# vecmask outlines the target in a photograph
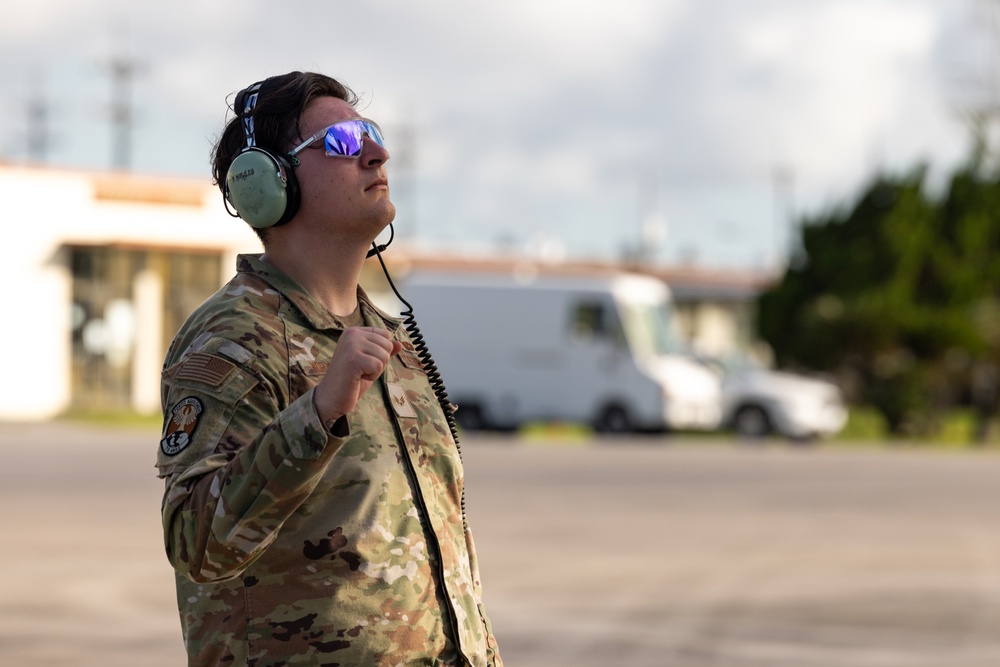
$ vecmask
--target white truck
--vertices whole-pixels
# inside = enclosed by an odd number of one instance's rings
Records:
[[[453,403],[458,404],[457,421],[466,428],[512,429],[531,421],[554,421],[592,424],[600,432],[683,430],[714,430],[720,425],[720,384],[718,375],[683,354],[672,331],[672,303],[667,285],[649,276],[622,274],[602,276],[536,275],[527,280],[510,274],[415,270],[407,277],[402,293],[409,303]]]

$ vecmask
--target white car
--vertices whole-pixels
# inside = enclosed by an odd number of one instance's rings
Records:
[[[788,372],[771,370],[743,358],[726,360],[702,359],[703,362],[720,372],[722,380],[722,424],[745,437],[759,437],[774,433],[801,440],[834,435],[842,429],[847,420],[847,410],[840,390],[831,382]]]

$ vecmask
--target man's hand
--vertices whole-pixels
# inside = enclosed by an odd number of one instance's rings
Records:
[[[314,401],[321,420],[326,424],[350,413],[355,407],[360,398],[383,372],[388,361],[402,349],[402,344],[393,339],[388,331],[369,327],[350,327],[341,334],[336,350],[325,375],[315,390]]]

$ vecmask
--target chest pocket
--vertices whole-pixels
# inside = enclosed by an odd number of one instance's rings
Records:
[[[299,373],[306,376],[320,378],[325,375],[329,366],[329,361],[320,361],[300,362],[302,361],[296,363]]]
[[[423,375],[427,375],[426,369],[418,357],[411,343],[404,343],[403,349],[397,354],[397,358],[402,365],[408,370],[417,372]]]
[[[289,379],[291,399],[300,396],[310,389],[314,387],[319,383],[326,373],[329,366],[329,361],[320,361],[298,361],[290,367]]]

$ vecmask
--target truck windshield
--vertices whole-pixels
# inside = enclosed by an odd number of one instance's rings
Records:
[[[655,356],[684,353],[686,350],[676,329],[676,323],[672,315],[669,303],[632,304],[621,304],[623,320],[627,338],[637,354]]]

